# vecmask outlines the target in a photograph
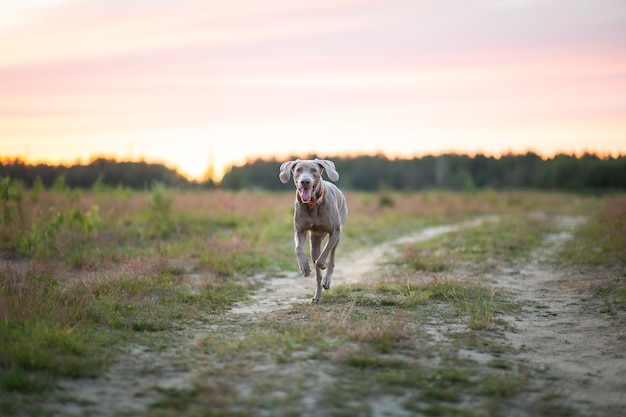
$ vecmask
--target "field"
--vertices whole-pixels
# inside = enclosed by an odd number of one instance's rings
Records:
[[[337,254],[333,285],[319,305],[309,303],[314,291],[314,277],[300,277],[293,251],[293,193],[178,191],[156,186],[149,193],[105,188],[87,191],[26,189],[3,181],[1,198],[0,336],[0,415],[15,416],[460,416],[622,416],[626,405],[626,197],[622,194],[600,196],[512,191],[347,193],[350,214]]]

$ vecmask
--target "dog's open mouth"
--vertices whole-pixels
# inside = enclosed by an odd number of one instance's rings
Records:
[[[308,203],[311,199],[313,194],[313,188],[302,188],[298,190],[301,199],[304,203]]]

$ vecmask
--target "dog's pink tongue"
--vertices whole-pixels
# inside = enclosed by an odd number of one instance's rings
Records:
[[[312,194],[312,190],[310,189],[303,189],[301,192],[301,198],[303,202],[307,203],[311,200]]]

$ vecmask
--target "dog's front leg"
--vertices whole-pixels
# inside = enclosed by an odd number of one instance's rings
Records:
[[[311,271],[309,261],[304,252],[304,246],[306,241],[307,231],[300,232],[296,230],[294,239],[295,241],[295,252],[298,262],[301,273],[305,277],[310,275]]]

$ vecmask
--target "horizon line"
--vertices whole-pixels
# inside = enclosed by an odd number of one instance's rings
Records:
[[[292,154],[288,155],[278,155],[280,154],[248,156],[240,163],[234,161],[224,166],[222,176],[215,176],[215,166],[207,165],[203,176],[199,177],[185,173],[183,169],[176,164],[158,158],[118,156],[103,154],[94,154],[86,158],[78,156],[72,161],[59,159],[51,160],[40,158],[29,158],[22,155],[0,155],[0,164],[4,164],[16,162],[21,162],[25,165],[44,165],[60,167],[68,167],[84,165],[88,165],[100,159],[111,160],[117,163],[129,162],[162,165],[180,175],[190,182],[203,183],[211,180],[218,185],[225,175],[233,168],[241,167],[257,161],[279,161],[298,157]],[[339,153],[321,158],[307,151],[302,157],[316,157],[320,159],[331,158],[352,159],[362,157],[381,157],[391,160],[406,160],[453,155],[474,158],[480,155],[489,158],[500,159],[507,156],[524,156],[530,154],[536,155],[545,161],[561,155],[572,156],[579,158],[586,155],[590,155],[603,159],[626,157],[626,151],[594,151],[590,150],[578,151],[556,151],[548,153],[529,149],[524,151],[488,152],[481,151],[465,152],[450,150],[437,152],[415,153],[409,155],[393,154],[384,151],[366,152]]]

